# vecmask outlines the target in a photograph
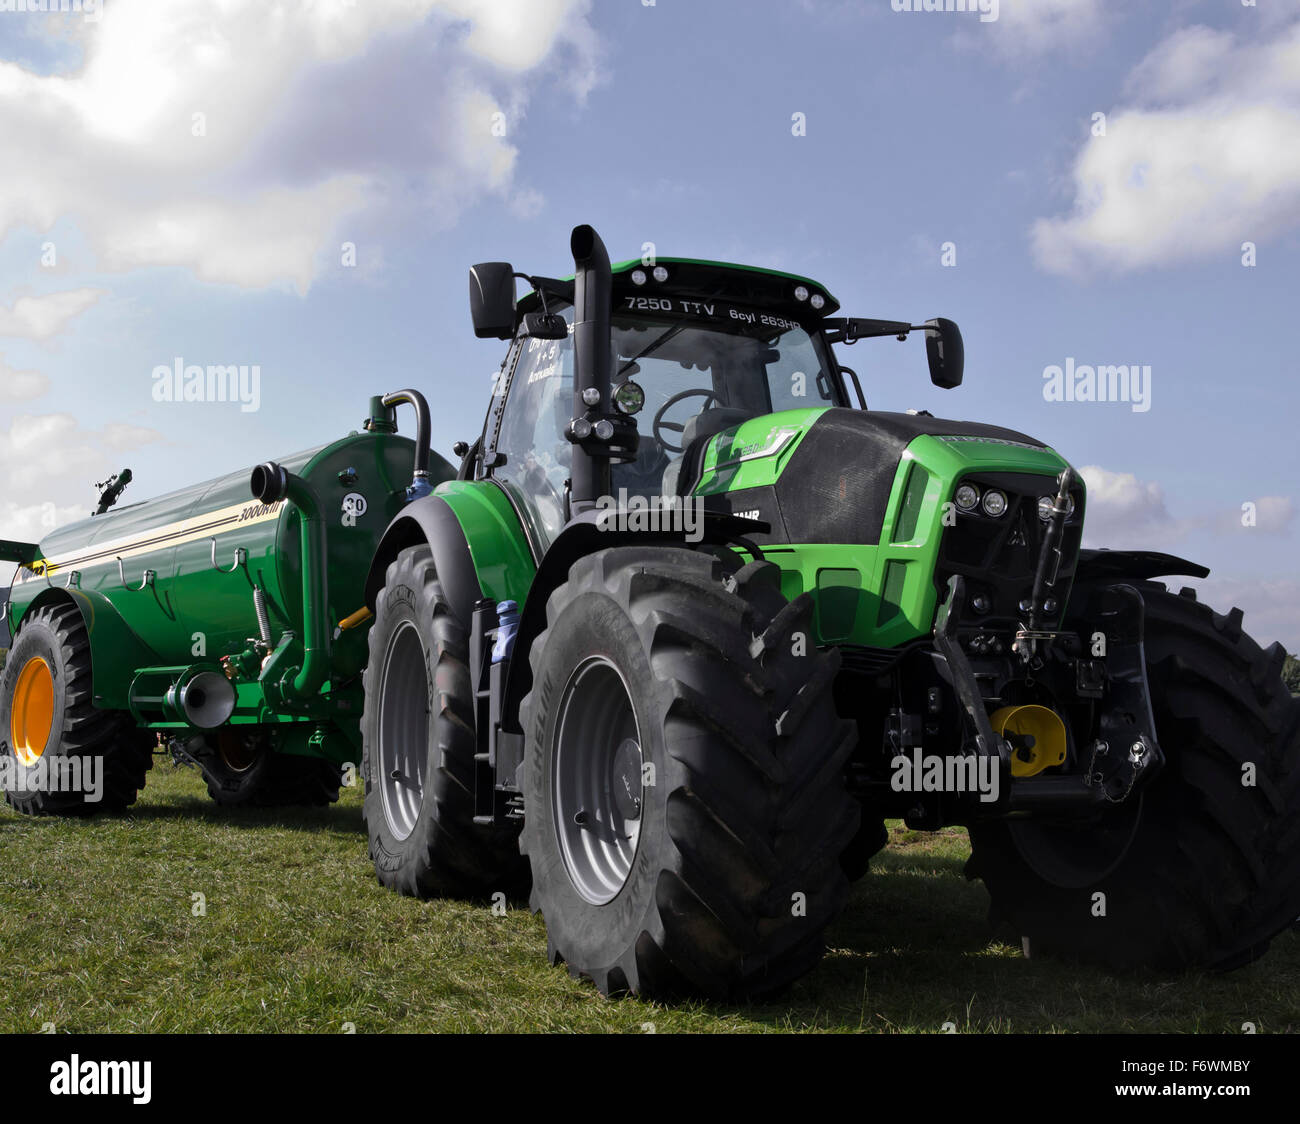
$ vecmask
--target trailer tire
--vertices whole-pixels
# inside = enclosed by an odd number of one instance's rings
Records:
[[[476,754],[475,712],[468,660],[468,637],[438,581],[430,547],[421,545],[404,549],[389,567],[375,606],[376,617],[369,634],[369,659],[365,674],[365,707],[362,720],[364,795],[363,808],[376,875],[380,883],[405,895],[425,898],[443,895],[481,897],[495,892],[516,893],[526,884],[527,869],[518,852],[516,823],[483,826],[473,823]]]
[[[88,816],[101,811],[118,811],[134,803],[152,765],[152,735],[138,727],[128,713],[95,708],[91,647],[84,621],[75,605],[61,603],[42,606],[23,620],[0,676],[0,737],[15,783],[6,787],[6,800],[20,813],[30,815]],[[80,791],[51,791],[48,782],[50,765],[63,759],[95,760],[100,759],[101,800],[88,800],[83,777]],[[45,788],[27,788],[45,774]],[[72,776],[70,760],[63,768]]]
[[[1029,940],[1031,949],[1120,969],[1236,968],[1261,956],[1272,939],[1300,916],[1300,699],[1293,698],[1279,677],[1285,653],[1277,643],[1265,651],[1241,629],[1240,609],[1223,616],[1196,602],[1191,589],[1175,596],[1157,582],[1134,582],[1146,605],[1145,653],[1157,736],[1168,763],[1145,791],[1135,836],[1119,865],[1094,885],[1072,890],[1053,886],[1030,870],[1004,823],[971,827],[972,853],[967,875],[982,877],[992,898],[991,917]]]
[[[608,994],[746,996],[773,991],[810,970],[823,955],[825,929],[841,910],[849,887],[840,859],[858,827],[860,809],[845,788],[844,767],[856,741],[854,726],[838,717],[830,691],[840,658],[813,645],[810,598],[787,602],[780,592],[778,568],[761,560],[729,573],[719,559],[687,550],[653,546],[611,548],[578,560],[547,603],[547,626],[529,652],[534,680],[520,707],[525,741],[525,824],[520,843],[534,874],[531,907],[546,918],[549,957]]]
[[[275,752],[264,734],[244,734],[239,727],[226,727],[203,738],[202,752],[191,754],[201,770],[209,795],[216,804],[223,806],[281,807],[294,806],[321,807],[337,802],[343,773],[339,765],[323,758]]]

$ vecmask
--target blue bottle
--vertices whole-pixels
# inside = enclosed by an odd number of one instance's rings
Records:
[[[500,601],[497,608],[498,618],[498,628],[492,654],[492,663],[498,663],[509,657],[518,628],[519,618],[517,603],[512,600]]]

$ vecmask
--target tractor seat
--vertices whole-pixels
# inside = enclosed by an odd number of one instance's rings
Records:
[[[704,453],[710,439],[725,430],[749,420],[755,415],[751,411],[734,408],[715,407],[701,411],[685,423],[682,436],[683,453],[668,466],[663,477],[663,494],[667,496],[689,494],[699,480]]]

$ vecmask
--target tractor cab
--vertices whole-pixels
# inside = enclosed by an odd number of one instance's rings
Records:
[[[629,433],[622,454],[610,457],[609,494],[616,499],[686,495],[699,477],[699,454],[710,437],[755,418],[791,409],[850,405],[822,324],[824,314],[839,307],[829,295],[807,279],[712,262],[662,258],[652,267],[633,260],[611,267],[609,402]],[[513,341],[482,437],[485,469],[527,508],[544,543],[553,540],[568,519],[574,448],[575,350],[573,282],[529,278],[538,286],[517,305],[520,330]]]

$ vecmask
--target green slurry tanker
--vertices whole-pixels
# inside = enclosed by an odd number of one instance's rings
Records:
[[[271,805],[334,800],[344,766],[361,763],[370,853],[379,882],[406,895],[484,897],[527,887],[546,924],[550,956],[607,993],[749,995],[775,989],[813,967],[850,887],[886,840],[886,816],[923,830],[965,824],[996,922],[1040,951],[1122,968],[1234,967],[1254,959],[1300,912],[1300,707],[1281,683],[1282,648],[1257,646],[1236,610],[1222,616],[1158,579],[1208,571],[1167,553],[1081,549],[1088,497],[1081,477],[1054,449],[1018,431],[919,414],[867,411],[857,377],[836,355],[863,338],[923,336],[932,382],[953,389],[962,382],[963,346],[956,324],[844,318],[828,290],[806,277],[694,259],[611,262],[594,230],[574,229],[571,278],[530,277],[499,261],[470,270],[475,335],[510,342],[479,437],[456,445],[457,468],[430,453],[428,405],[415,389],[373,397],[362,429],[321,448],[134,506],[115,506],[120,479],[93,516],[33,544],[0,542],[0,556],[19,564],[5,614],[14,639],[0,682],[0,725],[12,803],[20,812],[74,814],[131,804],[160,746],[198,763],[217,802]],[[78,760],[103,771],[100,801],[52,781]],[[415,410],[414,440],[396,433],[399,408]]]

